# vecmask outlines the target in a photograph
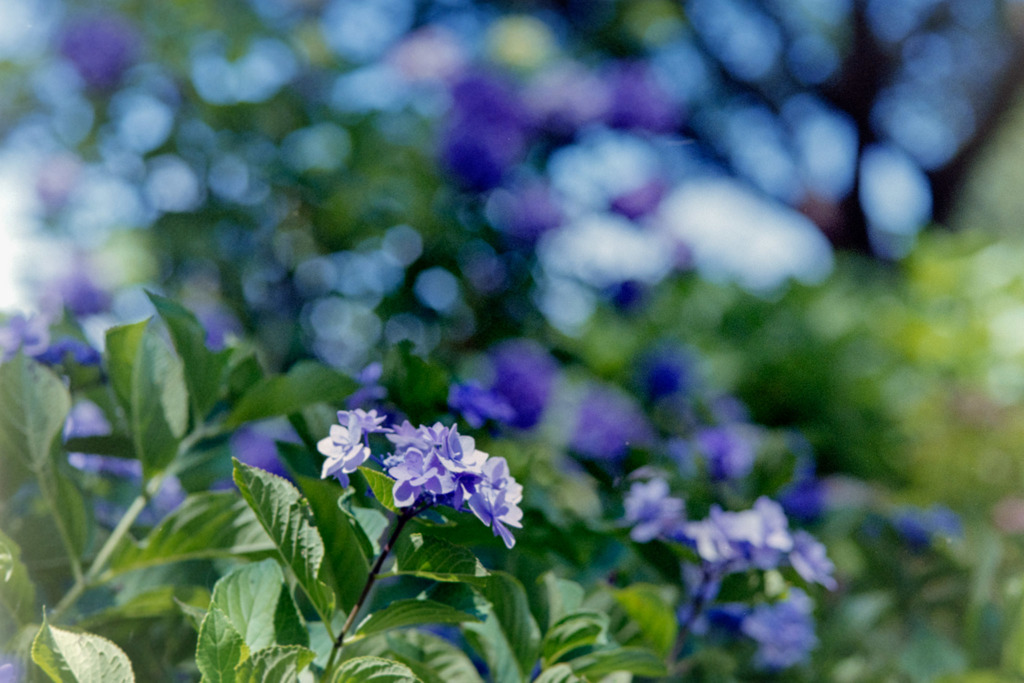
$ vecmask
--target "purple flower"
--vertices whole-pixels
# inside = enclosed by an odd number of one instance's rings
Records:
[[[70,337],[63,337],[42,351],[34,355],[35,360],[47,365],[56,365],[64,362],[69,355],[77,364],[84,366],[95,366],[100,364],[101,356],[99,352],[83,341]]]
[[[895,529],[913,551],[919,552],[931,546],[936,538],[952,539],[962,536],[962,524],[958,515],[947,507],[936,504],[926,509],[909,506],[902,508],[895,513],[892,521]]]
[[[826,547],[806,531],[798,530],[793,535],[793,547],[788,557],[790,564],[805,581],[817,583],[830,590],[834,590],[837,584],[833,576],[835,566],[827,556]]]
[[[496,228],[508,235],[532,245],[544,234],[562,224],[564,216],[549,187],[540,181],[516,183],[508,188],[497,189],[491,194],[486,207],[488,218]]]
[[[537,343],[526,339],[517,339],[503,342],[492,349],[490,355],[494,372],[494,380],[491,388],[511,406],[514,416],[509,424],[520,429],[530,429],[538,423],[547,405],[558,370],[558,363]]]
[[[471,427],[480,428],[489,420],[499,423],[509,423],[514,417],[514,412],[506,400],[491,390],[485,389],[474,383],[454,384],[450,387],[448,399],[449,408],[460,414]]]
[[[583,457],[599,460],[617,460],[625,456],[630,447],[646,445],[653,441],[654,433],[646,418],[632,397],[612,387],[594,385],[584,398],[580,406],[571,442],[571,447]]]
[[[645,395],[652,400],[678,393],[688,393],[696,386],[695,372],[692,361],[685,352],[677,349],[669,348],[655,350],[643,357],[639,365],[639,382]]]
[[[346,399],[346,406],[351,409],[373,404],[383,400],[387,394],[386,388],[379,384],[383,371],[383,365],[377,361],[368,365],[355,377],[361,387]]]
[[[424,492],[439,496],[455,492],[457,485],[454,474],[446,469],[437,455],[431,451],[423,451],[414,447],[409,447],[385,460],[384,464],[388,475],[394,479],[393,496],[398,507],[411,507]]]
[[[471,75],[456,83],[452,90],[453,106],[446,132],[441,142],[441,157],[445,166],[466,189],[479,192],[491,189],[500,184],[506,172],[521,156],[525,147],[526,118],[521,105],[511,87],[496,78],[484,75]]]
[[[111,426],[101,408],[91,401],[83,400],[75,404],[69,413],[65,424],[64,433],[65,438],[96,436],[110,434]]]
[[[667,184],[659,179],[655,179],[642,185],[635,189],[615,197],[611,202],[610,209],[614,212],[624,216],[630,220],[637,220],[653,212],[658,206],[668,190]]]
[[[349,475],[367,460],[370,454],[370,449],[366,438],[369,433],[385,431],[379,427],[385,419],[372,410],[368,412],[358,409],[351,411],[338,411],[339,425],[331,425],[330,436],[319,441],[317,447],[319,452],[328,457],[323,464],[321,477],[325,478],[330,475],[334,475],[344,487],[349,485]]]
[[[682,499],[669,497],[669,486],[665,480],[658,478],[645,483],[641,482],[634,482],[624,500],[626,522],[633,525],[630,535],[635,542],[647,542],[679,527],[685,519],[684,503]]]
[[[780,491],[778,497],[787,515],[791,518],[803,523],[809,523],[821,518],[825,505],[825,488],[820,480],[812,474],[798,478]]]
[[[791,588],[785,600],[772,604],[762,604],[755,607],[743,621],[741,629],[744,634],[754,640],[758,646],[754,661],[759,668],[772,671],[784,669],[807,660],[810,652],[817,644],[812,616],[813,603],[801,589]]]
[[[751,472],[754,462],[754,449],[749,439],[734,426],[703,428],[696,433],[697,445],[706,458],[710,477],[716,481],[722,481],[740,479],[746,476]]]
[[[678,111],[645,63],[637,61],[628,61],[617,64],[608,76],[611,87],[611,102],[606,115],[606,122],[614,128],[641,129],[657,133],[670,132],[680,123],[680,116]]]
[[[504,458],[496,457],[488,459],[482,468],[482,475],[468,501],[470,509],[484,524],[491,527],[495,535],[501,537],[507,548],[512,548],[516,540],[507,527],[521,528],[522,512],[518,505],[522,498],[522,488],[509,473],[508,465]]]
[[[713,566],[718,574],[723,575],[756,567],[763,570],[776,568],[793,546],[793,539],[788,530],[788,522],[779,504],[765,497],[760,497],[751,509],[738,512],[724,511],[717,505],[712,506],[709,516],[703,520],[687,523],[681,530],[680,539],[690,544],[704,562]]]
[[[439,451],[439,456],[446,467],[454,473],[470,472],[479,473],[489,455],[477,449],[473,437],[459,435],[456,424],[448,429],[437,423],[434,428],[441,437],[441,447]]]
[[[34,357],[45,352],[50,343],[49,324],[48,320],[39,315],[26,316],[21,314],[16,314],[8,319],[0,328],[0,349],[3,353],[3,360],[8,360],[20,350],[30,357]]]
[[[571,136],[582,127],[598,121],[606,116],[611,104],[611,93],[605,80],[579,64],[569,63],[542,71],[534,81],[529,84],[523,97],[537,124],[560,136]]]
[[[107,291],[97,285],[95,281],[82,266],[74,268],[50,285],[53,289],[50,296],[59,300],[63,306],[75,316],[82,317],[102,313],[108,310],[111,302],[111,296]]]
[[[22,667],[20,660],[6,655],[0,655],[0,683],[22,683],[25,679],[25,673]]]
[[[136,61],[140,49],[137,31],[122,17],[115,15],[94,15],[79,18],[71,23],[65,30],[60,43],[60,51],[73,65],[88,86],[97,90],[111,90],[119,84],[125,71]]]

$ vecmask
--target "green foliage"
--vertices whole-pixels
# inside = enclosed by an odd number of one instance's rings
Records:
[[[325,553],[322,539],[317,530],[314,518],[308,504],[294,487],[287,481],[259,469],[247,466],[236,460],[234,464],[234,479],[247,503],[254,511],[260,523],[275,544],[284,563],[292,569],[299,583],[322,618],[327,621],[334,610],[334,595],[330,588],[319,579],[320,567]]]
[[[235,679],[235,668],[250,656],[250,651],[243,638],[235,628],[230,618],[217,606],[211,606],[199,628],[196,652],[196,664],[205,681],[212,683],[232,683]]]
[[[76,633],[51,626],[45,619],[32,644],[32,659],[55,683],[134,683],[135,679],[130,660],[121,649],[107,639],[89,633]]]
[[[339,403],[352,393],[356,385],[351,379],[318,363],[305,361],[297,363],[283,376],[272,376],[261,379],[246,390],[228,416],[226,426],[235,427],[245,422],[276,416],[285,416],[300,412],[304,408],[317,403]]]
[[[382,658],[365,656],[351,659],[344,662],[331,679],[329,683],[422,683],[406,665]]]
[[[426,599],[410,599],[395,601],[369,615],[358,627],[357,635],[367,636],[393,629],[424,624],[453,624],[471,621],[478,621],[477,617],[452,608],[446,604]]]
[[[31,623],[36,616],[35,587],[30,578],[26,567],[21,559],[21,550],[15,542],[0,531],[0,613],[3,617],[0,621],[0,643],[7,641],[18,627]]]

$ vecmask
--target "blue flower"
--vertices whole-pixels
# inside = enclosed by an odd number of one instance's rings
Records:
[[[697,444],[707,461],[709,474],[714,481],[736,480],[745,477],[752,471],[754,462],[754,447],[750,440],[735,426],[724,426],[700,429],[696,435]]]
[[[647,446],[653,441],[654,433],[644,414],[632,397],[613,387],[594,385],[585,396],[580,406],[574,431],[570,443],[573,449],[583,457],[599,460],[618,460],[625,456],[631,446]]]
[[[126,70],[135,62],[139,49],[139,40],[135,29],[122,17],[115,15],[95,15],[78,19],[67,28],[61,40],[60,51],[73,65],[87,85],[98,90],[109,90],[117,86]]]
[[[425,452],[415,447],[407,447],[398,454],[386,458],[384,464],[388,475],[394,479],[393,496],[398,507],[411,507],[425,492],[439,496],[454,492],[457,487],[455,477],[442,463],[439,457],[431,450]]]
[[[684,500],[669,496],[669,486],[664,479],[657,478],[645,483],[637,482],[632,485],[624,500],[626,522],[634,525],[630,532],[631,538],[637,542],[646,542],[663,535],[679,527],[685,520]]]
[[[38,315],[27,316],[20,314],[16,314],[8,319],[0,328],[0,350],[3,354],[1,359],[8,360],[20,350],[30,357],[34,357],[45,352],[50,345],[49,321]]]
[[[926,509],[909,506],[899,509],[893,516],[893,524],[896,530],[913,551],[918,552],[930,547],[936,538],[949,539],[961,537],[963,533],[962,524],[958,515],[946,506],[936,504]]]
[[[681,539],[693,546],[703,561],[713,566],[720,575],[756,568],[764,570],[776,568],[793,547],[793,539],[788,528],[788,521],[780,505],[767,497],[760,497],[751,509],[737,512],[723,511],[718,505],[713,505],[706,519],[685,524],[681,530]]]
[[[349,474],[351,474],[370,457],[370,449],[366,438],[369,433],[385,431],[380,427],[385,418],[377,415],[376,411],[372,410],[368,412],[360,409],[350,411],[339,411],[337,415],[340,425],[331,425],[330,436],[320,440],[317,445],[318,451],[328,457],[323,464],[321,478],[334,475],[344,487],[349,485]]]
[[[813,603],[801,589],[792,588],[785,599],[776,603],[758,605],[744,619],[741,628],[743,633],[759,644],[754,660],[755,665],[766,670],[776,671],[806,661],[811,651],[817,644],[812,615]]]
[[[453,384],[449,389],[448,404],[451,409],[461,415],[471,427],[480,428],[489,420],[499,423],[509,423],[514,417],[514,412],[506,400],[491,390],[485,389],[475,383]]]
[[[827,556],[826,547],[806,531],[798,530],[793,535],[793,547],[788,557],[790,564],[804,580],[820,584],[830,590],[834,590],[837,584],[833,576],[835,566]]]
[[[486,525],[490,526],[496,536],[500,536],[508,548],[512,548],[516,541],[507,526],[521,528],[522,512],[518,505],[522,498],[522,486],[511,476],[505,459],[500,457],[490,458],[483,466],[480,480],[476,483],[474,492],[469,499],[469,506],[473,513]]]
[[[518,339],[502,342],[490,352],[494,375],[492,389],[510,405],[514,414],[511,425],[520,429],[530,429],[538,423],[547,405],[558,370],[558,364],[542,346],[530,340]]]

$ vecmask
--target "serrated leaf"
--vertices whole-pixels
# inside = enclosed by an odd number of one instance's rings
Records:
[[[422,683],[406,665],[380,657],[364,656],[350,659],[342,663],[330,679],[330,683]]]
[[[363,533],[356,521],[339,507],[338,501],[341,490],[335,483],[305,477],[298,477],[298,483],[308,499],[326,550],[325,561],[321,567],[322,578],[333,587],[340,607],[347,612],[356,603],[368,576],[372,559],[368,553],[368,541],[360,537]]]
[[[674,645],[678,631],[678,622],[671,600],[667,599],[660,587],[648,584],[634,584],[626,588],[614,591],[614,597],[633,622],[639,626],[644,643],[649,646],[662,657],[667,657]]]
[[[216,607],[224,613],[252,652],[274,645],[308,645],[308,634],[303,626],[279,565],[273,560],[265,560],[261,562],[240,566],[216,582],[211,599],[211,607]]]
[[[62,382],[51,370],[19,354],[0,365],[0,452],[6,457],[16,457],[25,465],[34,471],[50,464],[55,442],[60,434],[71,406],[70,394]]]
[[[424,599],[406,599],[392,602],[387,606],[370,614],[358,628],[357,635],[370,635],[393,629],[423,624],[452,624],[478,620],[475,616],[462,612],[442,603]]]
[[[577,675],[596,680],[606,675],[617,672],[627,672],[638,676],[649,677],[658,677],[667,675],[666,667],[660,658],[652,652],[644,648],[624,647],[592,652],[574,659],[568,663]]]
[[[54,681],[61,683],[134,683],[134,676],[131,664],[126,654],[112,642],[94,634],[73,632],[50,626],[45,619],[33,642],[31,652],[32,660]]]
[[[366,483],[371,489],[376,500],[383,506],[389,510],[397,513],[401,511],[395,504],[393,494],[394,480],[382,473],[367,467],[359,466],[358,471],[363,477]]]
[[[273,646],[254,653],[247,659],[240,663],[236,669],[236,683],[297,683],[301,672],[312,662],[315,656],[314,652],[305,647],[293,646]]]
[[[21,559],[21,551],[18,545],[0,530],[0,611],[4,617],[0,621],[0,642],[5,642],[14,633],[8,633],[2,624],[10,624],[15,628],[32,622],[36,615],[35,606],[35,587],[28,575],[28,571]]]
[[[355,381],[321,364],[310,361],[302,361],[294,365],[285,375],[263,378],[246,391],[230,414],[226,422],[230,428],[249,421],[277,416],[284,416],[299,412],[307,406],[317,403],[339,404],[357,388]]]
[[[149,298],[167,327],[175,347],[183,363],[185,380],[196,415],[200,418],[205,417],[222,393],[229,360],[232,352],[228,350],[217,352],[211,351],[206,345],[206,333],[196,317],[189,311],[172,300],[147,292]]]
[[[572,668],[567,664],[563,663],[544,670],[532,683],[580,683],[581,679],[574,674]]]
[[[274,542],[282,559],[293,571],[299,584],[309,597],[313,605],[323,620],[329,621],[334,610],[335,598],[330,588],[319,579],[320,567],[325,553],[322,539],[316,527],[314,518],[309,506],[292,484],[277,476],[234,460],[234,480],[246,501],[254,511],[261,524]]]
[[[554,624],[545,635],[542,644],[541,653],[545,665],[551,665],[567,654],[578,648],[597,644],[603,640],[608,624],[608,618],[606,614],[595,612],[578,612],[566,616]]]
[[[196,665],[203,677],[204,683],[234,683],[236,679],[235,670],[240,663],[249,657],[250,651],[242,636],[234,626],[226,613],[216,606],[211,606],[201,623],[197,640],[196,655]]]
[[[413,533],[400,543],[396,552],[396,573],[447,582],[466,582],[481,586],[485,585],[488,572],[472,552],[465,548],[434,537],[426,536],[420,533]]]
[[[388,654],[409,667],[415,675],[425,683],[483,683],[473,663],[466,654],[446,640],[422,631],[411,629],[389,634],[387,640]]]
[[[114,573],[178,561],[226,556],[252,555],[275,551],[276,547],[250,507],[233,492],[206,492],[189,496],[138,544],[124,544],[111,562],[110,571]]]

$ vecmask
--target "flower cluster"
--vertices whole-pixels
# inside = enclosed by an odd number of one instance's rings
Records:
[[[522,487],[510,474],[507,462],[502,457],[492,457],[477,448],[474,438],[459,434],[457,424],[450,427],[440,424],[415,426],[406,421],[394,426],[384,426],[385,418],[376,412],[357,409],[338,412],[339,425],[332,426],[330,436],[318,442],[318,450],[327,457],[322,468],[322,478],[333,475],[346,487],[349,482],[349,475],[371,458],[370,433],[383,433],[394,448],[380,460],[383,470],[394,482],[392,493],[397,507],[415,511],[437,505],[445,505],[460,511],[469,509],[511,548],[516,542],[508,527],[521,528],[522,512],[518,506],[522,498]]]

